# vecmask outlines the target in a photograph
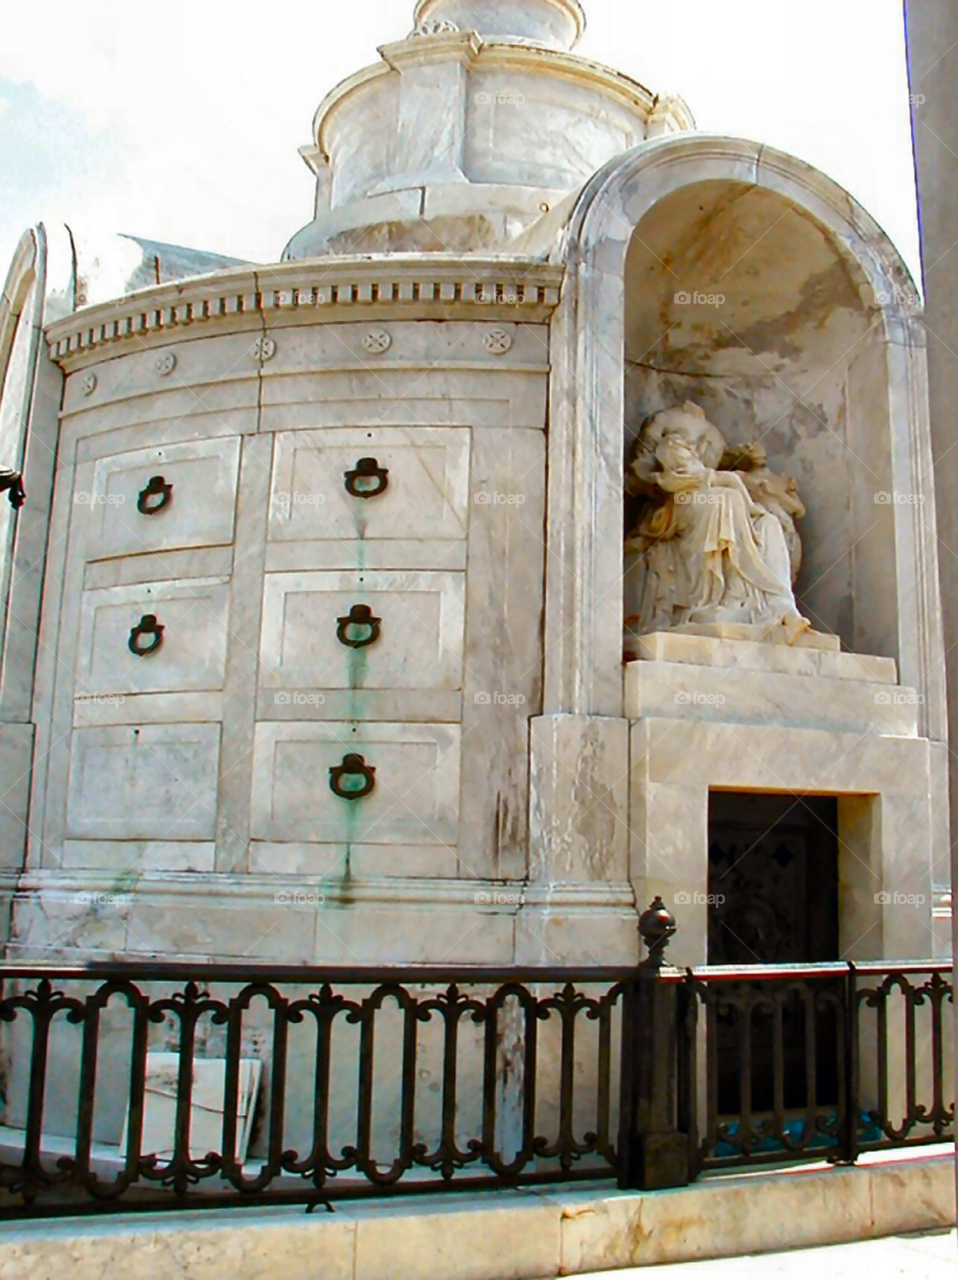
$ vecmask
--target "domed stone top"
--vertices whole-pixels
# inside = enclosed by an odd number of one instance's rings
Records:
[[[475,31],[487,41],[526,42],[557,50],[569,51],[577,44],[585,29],[586,17],[580,0],[418,0],[414,17],[417,32],[424,34],[453,29],[444,25],[448,23],[462,31]]]
[[[448,252],[463,253],[501,251],[587,182],[610,159],[661,133],[691,127],[691,117],[679,99],[661,99],[628,77],[571,52],[586,27],[581,0],[417,0],[414,30],[405,38],[379,47],[381,63],[355,73],[329,93],[315,113],[312,142],[300,152],[317,178],[313,219],[290,239],[282,256],[291,259],[354,253]]]

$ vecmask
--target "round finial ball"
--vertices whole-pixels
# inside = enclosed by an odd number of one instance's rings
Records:
[[[650,951],[664,943],[676,932],[677,927],[675,918],[665,905],[660,895],[656,896],[649,908],[642,913],[639,922],[639,930],[644,942]]]

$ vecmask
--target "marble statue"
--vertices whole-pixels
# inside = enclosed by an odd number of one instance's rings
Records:
[[[699,406],[688,403],[653,415],[642,427],[626,477],[626,492],[640,499],[638,517],[626,540],[627,628],[634,634],[683,627],[739,623],[765,630],[783,624],[790,639],[810,627],[797,608],[793,587],[801,561],[801,544],[795,523],[805,512],[794,481],[769,469],[766,450],[759,444],[730,447]]]

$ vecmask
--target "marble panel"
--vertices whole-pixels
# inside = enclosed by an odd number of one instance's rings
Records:
[[[216,804],[219,726],[211,724],[172,724],[80,729],[73,734],[67,806],[68,835],[82,839],[208,839],[212,836]]]
[[[22,884],[12,903],[13,923],[8,952],[9,958],[24,961],[34,959],[53,964],[59,957],[80,950],[90,957],[115,958],[123,954],[127,941],[127,920],[132,908],[132,897],[125,888],[114,888],[109,891],[74,889],[58,890],[47,884],[41,894]]]
[[[70,470],[75,459],[78,464],[133,451],[253,434],[257,431],[259,411],[256,402],[232,405],[222,393],[216,399],[224,402],[201,409],[197,404],[195,412],[182,414],[158,414],[165,406],[161,404],[155,406],[158,416],[138,422],[133,414],[124,415],[119,406],[100,432],[85,434],[101,424],[98,416],[79,415],[64,420],[60,435],[61,449],[57,464],[61,471]]]
[[[202,578],[224,578],[230,575],[234,558],[233,545],[215,547],[165,551],[125,556],[121,558],[87,562],[84,568],[83,585],[85,589],[92,590],[145,582]]]
[[[227,437],[210,441],[161,446],[100,459],[94,469],[92,493],[74,492],[74,501],[89,511],[88,555],[90,559],[138,554],[184,547],[203,547],[232,542],[240,440]],[[151,495],[147,488],[157,478],[170,488]]]
[[[221,435],[244,434],[257,429],[259,376],[254,368],[248,373],[233,375],[214,384],[100,404],[93,399],[63,418],[61,440],[69,446],[84,441],[83,457],[93,457],[102,451],[97,439],[112,436],[105,451],[110,453]]]
[[[219,722],[223,715],[223,695],[219,692],[142,693],[128,694],[95,691],[91,693],[79,693],[74,697],[73,722],[75,727],[82,728],[110,725]]]
[[[606,902],[578,909],[565,898],[551,906],[527,905],[516,915],[515,960],[516,965],[559,966],[629,966],[639,962],[639,939],[633,894],[620,891],[609,893]]]
[[[223,746],[221,754],[217,825],[217,870],[226,873],[247,867],[250,832],[250,797],[252,789],[256,696],[263,600],[263,580],[269,487],[273,454],[273,438],[258,436],[244,440],[238,497],[235,553],[236,561],[230,587],[229,616],[230,643],[227,658],[223,700]]]
[[[644,119],[597,92],[593,86],[562,81],[561,85],[550,75],[498,67],[487,71],[478,68],[471,76],[471,99],[467,119],[467,168],[473,182],[535,185],[568,191],[581,186],[603,164],[645,139]],[[543,115],[548,117],[549,125],[543,129]]]
[[[631,718],[652,717],[809,728],[915,738],[918,732],[919,697],[914,690],[864,681],[811,679],[805,676],[698,666],[687,663],[638,661],[627,664],[625,682],[625,712]]]
[[[875,1167],[870,1183],[871,1197],[871,1235],[909,1234],[921,1229],[930,1230],[954,1225],[956,1216],[955,1180],[953,1153],[940,1156],[891,1163],[883,1167]]]
[[[414,540],[398,538],[371,541],[323,539],[290,542],[272,541],[266,548],[266,572],[271,573],[332,569],[353,570],[385,570],[400,569],[446,572],[462,571],[466,568],[467,546],[465,540],[422,539]]]
[[[474,965],[507,965],[515,962],[515,915],[434,906],[392,907],[384,904],[380,908],[343,906],[333,910],[316,912],[315,964],[409,965],[413,964]]]
[[[803,645],[769,644],[743,640],[715,638],[673,630],[653,633],[635,638],[633,645],[637,659],[756,672],[773,672],[784,674],[868,681],[889,685],[897,684],[897,667],[894,659],[818,649]]]
[[[119,876],[132,877],[142,873],[165,872],[211,872],[214,868],[214,846],[212,842],[196,841],[133,841],[101,840],[95,841],[65,840],[61,854],[62,866],[65,871],[103,870]]]
[[[369,429],[288,432],[277,437],[269,519],[269,539],[287,541],[333,539],[362,541],[392,538],[454,540],[465,537],[469,486],[469,432],[423,427],[403,429],[381,427]],[[374,458],[378,468],[387,471],[389,476],[352,482],[367,490],[382,489],[375,496],[359,497],[347,492],[347,476],[363,458]]]
[[[507,879],[525,877],[527,868],[529,719],[542,711],[542,617],[546,553],[544,543],[546,444],[543,434],[502,429],[474,432],[472,462],[472,497],[468,533],[468,591],[463,710],[463,781],[460,855],[464,874]]]
[[[691,786],[695,784],[730,790],[747,789],[783,792],[927,794],[928,742],[922,739],[877,737],[872,735],[770,726],[722,725],[701,721],[689,722],[649,718],[648,725],[649,780]]]
[[[268,874],[315,879],[332,877],[340,887],[348,866],[350,878],[359,881],[387,877],[420,878],[427,880],[458,878],[459,872],[455,850],[445,846],[314,843],[298,842],[276,843],[252,840],[249,850],[249,870],[255,874]]]
[[[145,400],[161,398],[183,404],[183,412],[195,412],[207,402],[209,389],[239,378],[256,378],[260,367],[255,345],[263,332],[255,317],[250,317],[249,329],[242,333],[194,332],[190,340],[162,346],[137,343],[134,348],[120,355],[110,352],[109,358],[97,360],[91,367],[97,380],[93,391],[88,393],[84,382],[88,369],[70,373],[66,381],[64,408],[65,413],[93,412],[122,403],[133,407]],[[176,357],[173,368],[164,374],[170,354]],[[177,409],[171,407],[170,416],[176,415]],[[255,385],[251,397],[255,404]]]
[[[426,423],[435,427],[524,428],[542,431],[545,423],[548,380],[545,365],[538,364],[529,367],[477,368],[472,370],[414,367],[402,373],[385,367],[380,373],[334,370],[301,375],[276,373],[265,376],[260,430],[272,432],[326,426],[334,430],[352,426],[412,428]]]
[[[458,823],[460,734],[458,727],[434,725],[260,722],[256,730],[252,803],[252,835],[257,839],[386,844],[456,844]],[[343,799],[331,790],[330,769],[342,765],[347,754],[360,754],[368,767],[375,769],[375,787],[371,793],[356,800]]]
[[[256,719],[292,721],[299,720],[413,722],[431,724],[460,723],[463,713],[463,697],[460,692],[447,690],[331,689],[303,686],[294,689],[287,683],[282,690],[259,689],[256,699]]]
[[[342,719],[365,718],[365,691],[461,689],[465,595],[463,575],[432,573],[391,573],[369,571],[362,573],[327,572],[270,574],[265,577],[260,682],[266,695],[272,694],[274,701],[292,702],[295,690],[341,690],[355,693],[355,708],[343,711]],[[356,605],[367,608],[377,620],[378,638],[360,648],[350,647],[345,641],[368,638],[371,629],[342,625]]]
[[[594,1194],[587,1202],[569,1207],[562,1220],[562,1270],[567,1274],[613,1267],[637,1267],[779,1249],[855,1239],[870,1223],[870,1179],[853,1171],[836,1171],[828,1175],[796,1171],[762,1179],[725,1177],[678,1190],[635,1196]]]
[[[316,906],[266,900],[255,903],[234,900],[225,885],[223,894],[200,896],[194,885],[175,884],[155,886],[148,894],[141,885],[129,909],[124,950],[134,955],[146,954],[195,959],[233,958],[251,964],[273,961],[294,964],[309,964],[315,959]]]
[[[496,378],[515,367],[539,366],[544,375],[548,369],[548,326],[516,322],[483,321],[481,316],[468,321],[404,320],[391,319],[386,322],[362,320],[352,323],[323,323],[269,330],[277,342],[276,352],[263,371],[267,382],[279,375],[306,374],[323,370],[350,371],[368,375],[374,385],[384,371],[429,374],[434,370],[462,370],[475,374],[478,366]],[[493,329],[506,332],[511,340],[503,354],[492,354],[485,342]],[[519,285],[505,303],[519,309]],[[322,318],[323,306],[316,305],[314,314]],[[310,412],[309,406],[303,405],[304,415]],[[489,300],[492,304],[495,294],[490,290]]]
[[[116,587],[83,593],[75,690],[77,696],[219,689],[223,683],[227,644],[228,582],[224,579],[160,582]],[[131,634],[144,617],[153,617],[164,630],[157,650],[137,656],[130,650]],[[147,646],[154,642],[156,633],[145,634],[136,643]]]
[[[0,869],[20,870],[23,866],[26,850],[31,769],[33,764],[35,726],[31,724],[1,724],[0,729],[0,776],[3,780],[2,799],[0,806]]]
[[[629,760],[628,721],[609,718],[553,715],[535,718],[531,725],[530,855],[529,879],[537,882],[625,881],[628,874],[628,792]]]

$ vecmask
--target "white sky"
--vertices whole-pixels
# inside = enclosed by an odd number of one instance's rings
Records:
[[[173,0],[150,5],[108,0],[80,6],[73,0],[46,0],[42,6],[17,4],[3,9],[0,50],[0,281],[21,231],[40,219],[69,221],[78,231],[116,230],[256,261],[276,261],[289,237],[312,216],[312,180],[295,148],[309,141],[314,108],[332,85],[377,58],[376,45],[404,37],[410,29],[413,0]],[[896,242],[917,277],[919,262],[901,0],[672,0],[585,0],[590,27],[577,53],[617,67],[655,91],[682,93],[703,130],[747,136],[794,153],[827,172],[861,201]]]

